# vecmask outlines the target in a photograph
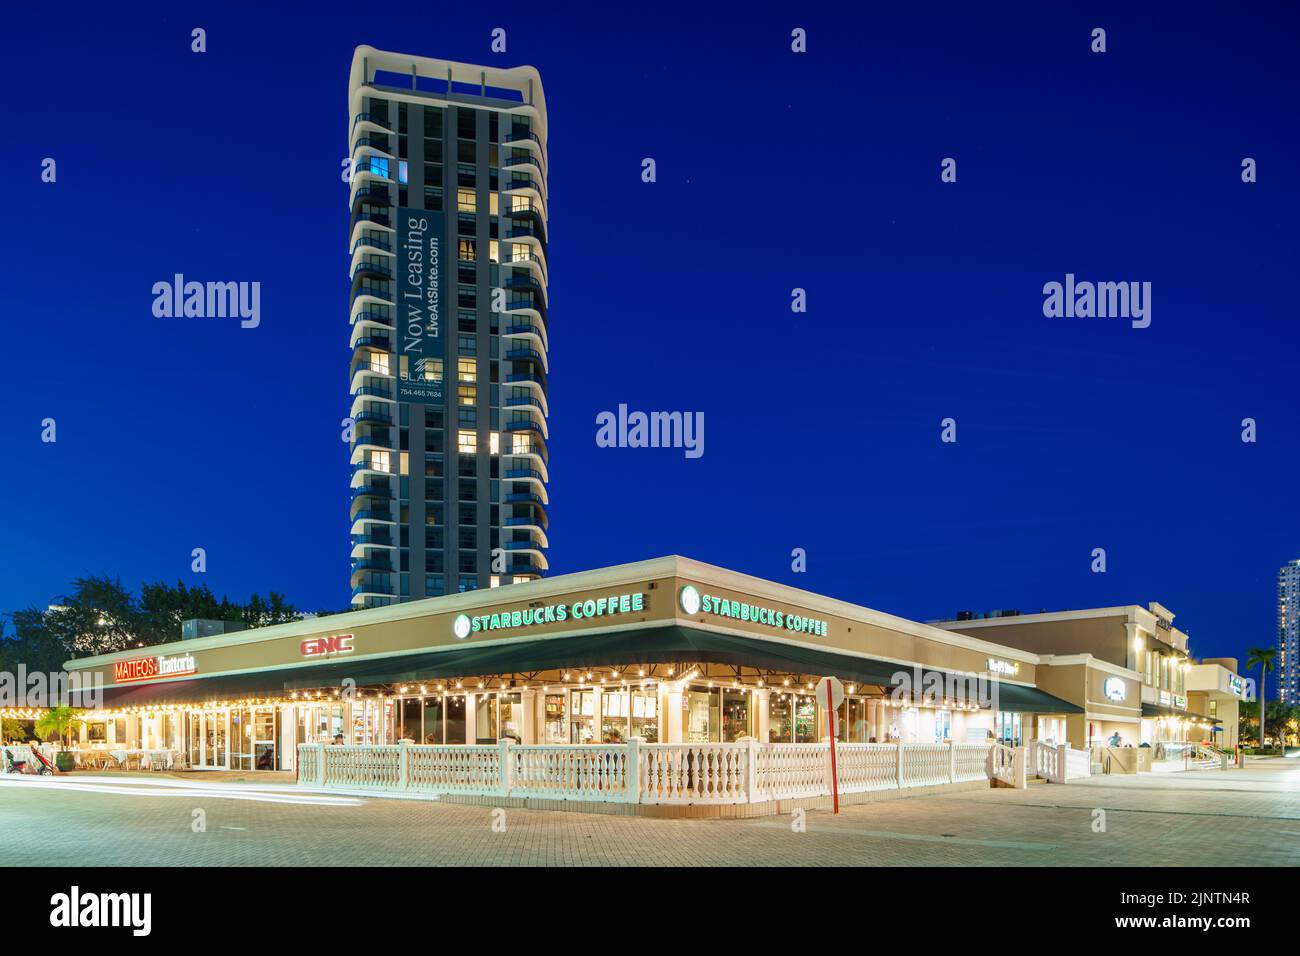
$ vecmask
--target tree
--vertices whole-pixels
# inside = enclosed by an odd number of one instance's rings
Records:
[[[3,717],[0,721],[0,741],[7,742],[20,742],[26,740],[27,736],[23,722],[15,718]]]
[[[1247,668],[1259,666],[1260,670],[1260,676],[1258,701],[1260,706],[1260,747],[1264,747],[1264,739],[1266,735],[1267,710],[1266,703],[1266,674],[1275,670],[1276,648],[1251,647],[1248,651]],[[1283,756],[1285,754],[1285,746],[1283,742],[1282,747]]]
[[[69,745],[69,738],[72,730],[83,722],[75,708],[64,706],[60,706],[51,709],[35,722],[35,729],[39,738],[46,739],[56,735],[65,746]]]

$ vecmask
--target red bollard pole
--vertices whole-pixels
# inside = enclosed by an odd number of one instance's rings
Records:
[[[832,699],[830,679],[828,678],[826,683],[827,691],[827,704],[828,732],[830,740],[830,752],[832,775],[833,812],[838,815],[838,781],[836,757],[836,740],[834,724],[834,710],[831,705]]]

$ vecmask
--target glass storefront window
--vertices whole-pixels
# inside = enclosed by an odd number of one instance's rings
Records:
[[[716,742],[719,738],[721,721],[720,708],[720,695],[714,690],[690,690],[683,695],[684,722],[684,735],[686,742]]]
[[[780,692],[771,692],[769,699],[769,739],[773,742],[792,742],[793,726],[793,712],[792,695]]]
[[[1009,746],[1021,746],[1021,717],[1020,713],[1004,712],[998,712],[996,719],[996,731],[998,739]]]
[[[952,727],[952,713],[943,709],[935,713],[934,738],[934,742],[941,743],[951,739]]]
[[[476,698],[476,741],[480,744],[493,744],[498,740],[497,733],[498,729],[496,699],[494,694],[478,694]]]
[[[795,743],[812,743],[819,742],[821,736],[817,726],[817,707],[815,697],[808,695],[802,695],[797,698],[795,705]]]
[[[443,720],[445,708],[445,699],[437,697],[423,699],[422,721],[415,739],[424,744],[440,744],[444,743],[443,728]]]
[[[848,706],[847,733],[849,742],[864,743],[871,737],[866,700],[851,698],[847,702]]]
[[[652,691],[644,692],[637,691],[632,693],[631,736],[641,737],[646,743],[654,743],[658,741],[658,719],[657,708],[658,700],[657,693]]]
[[[568,742],[567,727],[567,717],[566,694],[546,694],[544,700],[544,726],[545,744],[563,744]]]
[[[602,743],[624,743],[628,728],[629,696],[627,691],[604,691],[601,696],[602,700]]]
[[[422,730],[422,701],[418,698],[404,698],[399,701],[397,716],[396,740],[408,739],[417,742],[423,741]]]
[[[445,698],[446,711],[445,740],[446,744],[462,744],[467,742],[466,732],[466,718],[465,714],[466,702],[463,696]]]
[[[745,690],[722,690],[722,742],[732,742],[749,735],[750,694]]]
[[[570,728],[570,743],[591,743],[595,736],[593,724],[594,712],[594,691],[571,691]]]
[[[517,743],[522,743],[523,717],[523,711],[521,693],[504,693],[498,695],[500,735],[502,739],[508,738]]]

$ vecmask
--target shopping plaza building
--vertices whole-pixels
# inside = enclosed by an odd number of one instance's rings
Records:
[[[838,676],[847,692],[834,723],[837,740],[855,743],[1024,743],[1032,739],[1079,748],[1103,744],[1116,731],[1125,745],[1211,739],[1235,731],[1236,671],[1222,663],[1202,664],[1218,683],[1201,687],[1187,662],[1184,634],[1163,626],[1157,609],[1117,608],[1061,615],[926,624],[676,556],[163,645],[68,662],[71,670],[104,680],[104,707],[86,716],[82,746],[160,748],[181,752],[192,768],[293,770],[300,744],[491,744],[506,739],[524,744],[696,743],[738,741],[818,743],[832,724],[814,692],[818,679]],[[1217,705],[1222,731],[1196,706],[1194,693]]]

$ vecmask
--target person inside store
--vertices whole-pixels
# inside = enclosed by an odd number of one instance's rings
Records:
[[[1118,731],[1115,731],[1109,739],[1108,742],[1108,746],[1114,748],[1120,747],[1122,742],[1121,737]]]
[[[343,745],[343,735],[340,733],[335,734],[332,740],[332,745],[340,746]]]

